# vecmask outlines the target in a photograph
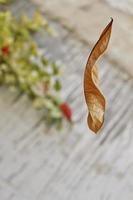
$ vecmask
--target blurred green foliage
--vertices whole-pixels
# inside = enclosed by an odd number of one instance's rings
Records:
[[[61,83],[59,78],[60,72],[59,67],[54,63],[49,61],[39,49],[36,42],[33,40],[32,33],[37,32],[43,29],[49,33],[50,29],[46,19],[38,12],[36,12],[31,19],[25,15],[21,16],[16,19],[10,12],[6,11],[7,12],[0,12],[0,84],[8,86],[12,90],[18,91],[25,94],[32,99],[34,106],[38,109],[44,109],[44,118],[49,124],[53,123],[57,125],[57,127],[61,127],[63,119],[63,114],[60,108],[60,105],[62,101],[60,98]]]

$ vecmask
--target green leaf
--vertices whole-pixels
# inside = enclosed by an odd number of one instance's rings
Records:
[[[49,62],[47,58],[43,57],[42,58],[42,62],[46,67],[49,63]]]
[[[56,80],[54,86],[55,90],[57,91],[61,90],[61,84],[59,80]]]
[[[53,103],[53,102],[48,99],[44,99],[43,102],[43,104],[46,108],[51,110],[55,108],[54,104]]]
[[[53,73],[54,75],[58,75],[59,73],[59,68],[56,63],[52,63]]]
[[[55,108],[51,110],[51,114],[52,118],[59,119],[62,117],[62,113],[60,112],[61,111],[56,108]]]
[[[41,109],[43,105],[43,99],[41,98],[35,98],[33,102],[34,107],[37,109]]]

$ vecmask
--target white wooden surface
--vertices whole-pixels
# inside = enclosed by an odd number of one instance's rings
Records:
[[[99,65],[101,77],[101,84],[103,91],[107,97],[107,107],[106,118],[104,127],[99,135],[94,135],[88,130],[86,122],[86,116],[87,112],[84,100],[82,88],[82,75],[87,56],[89,52],[87,47],[77,41],[66,31],[56,23],[52,23],[58,34],[58,38],[52,38],[46,35],[43,41],[41,36],[36,36],[38,42],[41,48],[46,47],[45,53],[54,60],[56,59],[64,72],[62,80],[63,82],[63,89],[62,96],[67,99],[73,109],[75,124],[71,130],[66,124],[64,128],[61,132],[57,132],[54,128],[47,129],[42,119],[42,114],[33,109],[30,101],[24,96],[19,97],[17,94],[13,94],[5,88],[0,88],[0,182],[0,200],[86,200],[132,200],[133,198],[133,102],[133,81],[124,73],[119,71],[116,66],[112,65],[108,60],[102,59]]]

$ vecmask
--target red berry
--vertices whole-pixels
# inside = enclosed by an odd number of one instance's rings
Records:
[[[3,54],[8,56],[10,53],[10,51],[9,46],[3,46],[2,49],[1,49]]]
[[[70,121],[72,120],[72,111],[68,104],[65,102],[61,104],[60,103],[60,108],[62,112],[69,122]]]

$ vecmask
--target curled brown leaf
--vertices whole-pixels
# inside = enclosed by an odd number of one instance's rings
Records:
[[[84,75],[84,91],[86,103],[89,111],[88,117],[87,119],[89,128],[94,132],[97,133],[100,128],[102,127],[104,120],[105,106],[106,102],[105,98],[100,90],[99,85],[98,72],[97,68],[95,64],[98,58],[104,53],[107,48],[111,34],[113,19],[112,19],[108,25],[106,27],[102,33],[99,39],[92,50],[88,59],[85,70]]]

